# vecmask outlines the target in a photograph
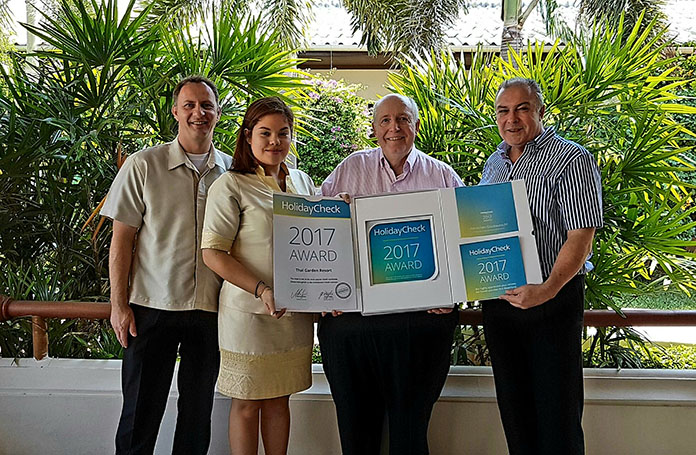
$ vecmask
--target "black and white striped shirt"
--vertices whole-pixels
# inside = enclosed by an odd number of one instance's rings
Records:
[[[522,178],[526,185],[537,245],[539,252],[542,273],[545,279],[549,276],[560,250],[567,238],[567,231],[582,228],[599,227],[603,225],[601,190],[601,176],[595,159],[589,152],[577,144],[562,138],[555,133],[553,127],[547,127],[532,141],[526,144],[523,152],[516,162],[512,163],[508,156],[510,146],[504,142],[499,145],[495,153],[490,156],[484,167],[481,184],[498,183]],[[593,267],[587,262],[578,273],[585,273]]]

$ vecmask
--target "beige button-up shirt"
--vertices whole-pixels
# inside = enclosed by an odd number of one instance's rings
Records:
[[[136,244],[131,270],[129,297],[131,303],[163,310],[190,310],[197,309],[216,312],[221,279],[203,264],[200,247],[207,192],[211,184],[231,166],[232,158],[212,148],[207,164],[200,174],[176,141],[143,150],[129,157],[117,174],[101,212],[105,216],[137,228]]]

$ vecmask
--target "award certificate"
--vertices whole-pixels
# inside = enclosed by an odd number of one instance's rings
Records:
[[[350,206],[339,199],[302,196],[274,193],[273,251],[274,255],[274,295],[277,308],[286,308],[290,311],[303,312],[312,312],[338,310],[345,311],[359,311],[356,289]]]

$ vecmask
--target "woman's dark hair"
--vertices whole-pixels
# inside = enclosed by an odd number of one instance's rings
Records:
[[[260,119],[265,116],[271,114],[281,114],[285,116],[292,132],[294,128],[294,115],[290,108],[278,97],[266,97],[255,101],[248,107],[238,134],[236,145],[233,157],[233,163],[232,170],[236,172],[245,173],[255,173],[258,165],[250,146],[246,138],[246,131],[251,132]]]

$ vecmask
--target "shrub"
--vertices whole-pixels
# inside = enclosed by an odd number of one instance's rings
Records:
[[[309,101],[303,105],[307,116],[305,120],[306,134],[298,134],[297,152],[300,160],[299,168],[306,172],[319,185],[347,155],[370,144],[366,135],[369,122],[368,102],[356,94],[361,86],[328,79],[315,79],[310,82]]]

